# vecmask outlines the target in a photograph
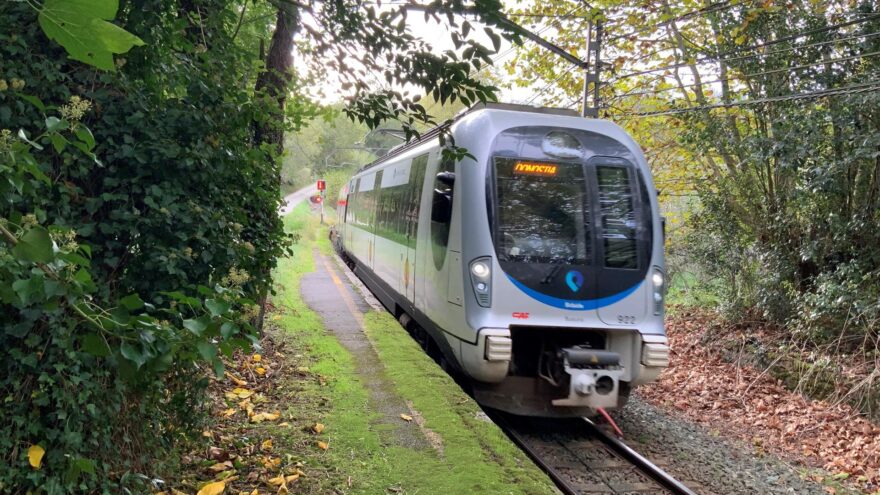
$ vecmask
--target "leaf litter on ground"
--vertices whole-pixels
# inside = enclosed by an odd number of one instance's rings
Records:
[[[212,378],[209,390],[214,406],[215,424],[204,430],[202,436],[209,445],[203,449],[198,449],[184,456],[185,474],[191,481],[181,481],[180,486],[160,493],[167,495],[191,494],[204,495],[236,494],[257,495],[261,492],[283,494],[292,491],[292,485],[307,474],[302,470],[303,464],[290,452],[296,452],[294,446],[281,441],[274,433],[273,427],[290,427],[287,421],[277,422],[284,417],[281,409],[280,380],[284,373],[268,374],[266,369],[281,370],[295,367],[289,362],[283,362],[284,355],[270,338],[266,337],[262,342],[261,354],[235,353],[231,359],[223,359],[227,370],[221,379]],[[320,423],[309,423],[303,426],[319,434],[325,427]],[[289,375],[303,379],[301,375],[290,373]]]
[[[850,406],[809,399],[786,388],[768,373],[745,364],[729,362],[723,358],[721,350],[712,345],[706,335],[715,317],[704,312],[687,311],[668,318],[666,325],[671,351],[670,365],[655,383],[639,388],[639,394],[654,405],[673,411],[724,435],[728,435],[751,444],[760,452],[769,451],[813,467],[820,467],[832,473],[832,479],[846,482],[866,493],[880,493],[880,427],[864,418]]]

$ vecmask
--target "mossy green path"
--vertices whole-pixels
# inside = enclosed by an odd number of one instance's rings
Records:
[[[434,448],[409,448],[388,439],[393,433],[378,421],[380,415],[371,405],[369,388],[363,383],[352,355],[322,324],[321,317],[309,309],[300,295],[300,278],[315,270],[314,247],[326,257],[331,250],[326,238],[326,229],[319,226],[306,205],[301,205],[285,218],[286,229],[301,236],[292,256],[281,261],[276,273],[277,286],[275,326],[272,337],[280,342],[306,366],[300,368],[310,379],[291,377],[291,383],[283,385],[289,396],[285,417],[295,418],[298,428],[282,429],[279,434],[288,436],[286,444],[302,447],[289,455],[301,461],[307,475],[296,491],[310,493],[386,493],[461,494],[476,493],[499,494],[538,494],[556,492],[552,482],[521,453],[494,424],[480,419],[479,408],[434,362],[430,360],[388,313],[369,311],[363,320],[366,333],[382,364],[387,387],[409,404],[412,414]],[[321,423],[327,427],[318,438],[306,429],[313,423]],[[318,439],[330,445],[326,450],[316,447]]]

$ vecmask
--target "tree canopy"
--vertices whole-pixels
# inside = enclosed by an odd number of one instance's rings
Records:
[[[874,2],[723,2],[705,5],[688,1],[592,3],[592,10],[566,2],[539,1],[518,13],[537,16],[556,28],[555,42],[573,51],[583,46],[583,34],[589,20],[603,23],[602,114],[626,127],[646,149],[666,205],[682,205],[695,216],[687,223],[687,236],[673,236],[672,255],[687,253],[681,259],[698,260],[732,315],[742,318],[757,315],[775,322],[790,323],[818,342],[837,337],[841,328],[853,333],[850,343],[858,345],[866,333],[877,336],[880,311],[880,239],[876,236],[880,222],[880,184],[878,66],[880,15]],[[579,103],[582,75],[530,45],[507,64],[522,84],[538,78],[552,83],[537,98],[566,105]]]

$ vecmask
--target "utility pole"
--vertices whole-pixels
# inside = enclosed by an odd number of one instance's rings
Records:
[[[587,33],[587,52],[584,67],[585,71],[583,92],[582,117],[598,118],[600,105],[600,78],[601,62],[600,58],[603,30],[601,21],[598,20],[594,21],[590,21]],[[592,102],[590,102],[590,93],[592,89]],[[594,61],[591,65],[591,60]]]
[[[586,60],[582,60],[564,49],[546,40],[508,19],[504,18],[502,22],[506,24],[524,37],[533,41],[542,47],[555,54],[572,64],[584,70],[584,89],[582,115],[584,117],[598,118],[600,105],[600,76],[601,64],[600,55],[603,29],[601,20],[591,20],[588,25],[587,40],[587,53]],[[592,100],[589,96],[592,91]]]

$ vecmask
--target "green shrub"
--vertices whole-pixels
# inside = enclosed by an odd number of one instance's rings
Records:
[[[239,14],[234,5],[216,0],[198,1],[198,16],[173,3],[156,0],[127,1],[115,21],[146,43],[116,60],[116,71],[101,71],[72,60],[40,30],[35,9],[27,2],[2,2],[0,14],[0,283],[0,493],[142,492],[173,458],[168,452],[204,420],[203,394],[209,371],[223,372],[219,356],[254,343],[255,300],[270,287],[269,273],[288,242],[278,217],[278,162],[274,152],[253,145],[253,122],[284,120],[252,94],[257,39],[233,38]],[[46,452],[33,467],[28,451]]]

